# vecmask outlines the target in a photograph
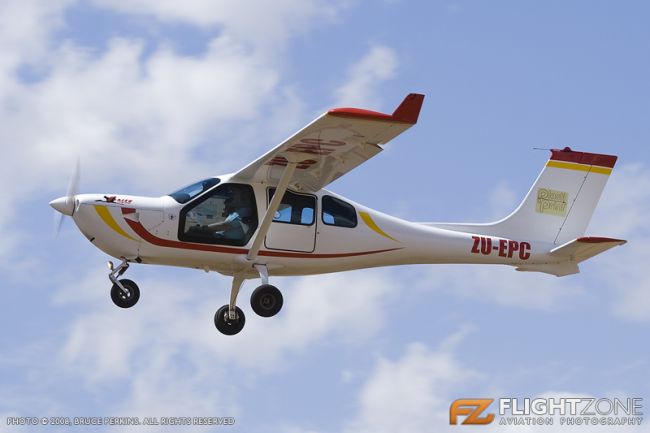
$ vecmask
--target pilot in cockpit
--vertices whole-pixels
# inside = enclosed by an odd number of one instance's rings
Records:
[[[193,227],[189,230],[196,232],[205,233],[212,237],[235,240],[241,240],[245,238],[250,228],[249,221],[250,215],[252,211],[250,202],[241,193],[237,188],[233,188],[226,191],[216,202],[221,202],[221,206],[215,202],[217,208],[222,207],[221,221],[214,221],[214,217],[210,218],[213,222],[206,221],[202,224]]]

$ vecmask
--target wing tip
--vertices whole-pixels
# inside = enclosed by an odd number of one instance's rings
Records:
[[[392,115],[394,119],[408,123],[414,124],[417,123],[425,95],[416,93],[411,93],[405,97],[401,104],[395,110]]]
[[[334,108],[329,110],[327,114],[336,116],[360,118],[372,120],[399,122],[411,124],[417,123],[419,115],[424,99],[424,94],[411,93],[405,97],[401,103],[391,115],[363,109],[355,108]]]

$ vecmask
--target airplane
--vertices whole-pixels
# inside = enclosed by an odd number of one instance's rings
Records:
[[[224,335],[235,335],[243,329],[246,318],[236,301],[244,280],[260,278],[262,284],[253,291],[250,300],[252,310],[261,317],[273,317],[282,309],[283,297],[279,289],[269,283],[271,277],[321,274],[364,268],[410,264],[434,264],[445,263],[509,265],[518,270],[564,276],[579,272],[579,263],[627,241],[603,237],[583,236],[618,156],[575,151],[568,147],[550,150],[550,157],[525,198],[511,214],[496,222],[479,224],[411,222],[376,211],[325,189],[328,184],[380,153],[384,145],[417,123],[425,95],[412,93],[390,114],[355,108],[334,108],[323,114],[280,144],[235,173],[204,179],[162,197],[147,197],[112,194],[78,194],[78,167],[66,195],[50,202],[58,217],[71,216],[81,233],[96,247],[121,262],[116,265],[108,261],[111,299],[118,307],[131,308],[139,301],[140,291],[136,282],[121,278],[132,263],[177,266],[217,272],[232,277],[229,302],[216,311],[213,323]]]

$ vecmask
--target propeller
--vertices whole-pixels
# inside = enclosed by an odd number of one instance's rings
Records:
[[[74,214],[75,206],[75,196],[79,193],[80,162],[78,158],[74,171],[67,188],[66,196],[55,199],[48,204],[55,209],[55,237],[58,237],[58,235],[62,226],[64,216],[71,216]]]

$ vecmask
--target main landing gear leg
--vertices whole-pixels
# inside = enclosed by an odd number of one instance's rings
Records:
[[[262,282],[262,284],[254,290],[251,296],[251,307],[255,313],[262,317],[271,317],[275,315],[281,310],[283,303],[283,298],[279,289],[269,283],[268,272],[267,265],[257,264],[253,266],[259,272]]]
[[[237,297],[244,280],[243,275],[236,275],[233,278],[230,298],[230,302],[218,309],[215,315],[214,320],[215,325],[220,332],[226,335],[234,335],[238,333],[243,329],[245,322],[245,316],[242,310],[236,306]]]
[[[116,268],[110,260],[108,264],[110,272],[108,276],[113,285],[110,292],[112,300],[116,306],[123,308],[129,308],[133,306],[138,302],[140,295],[139,288],[136,283],[128,279],[117,279],[124,274],[129,267],[129,262],[125,259],[123,257],[121,262]]]

